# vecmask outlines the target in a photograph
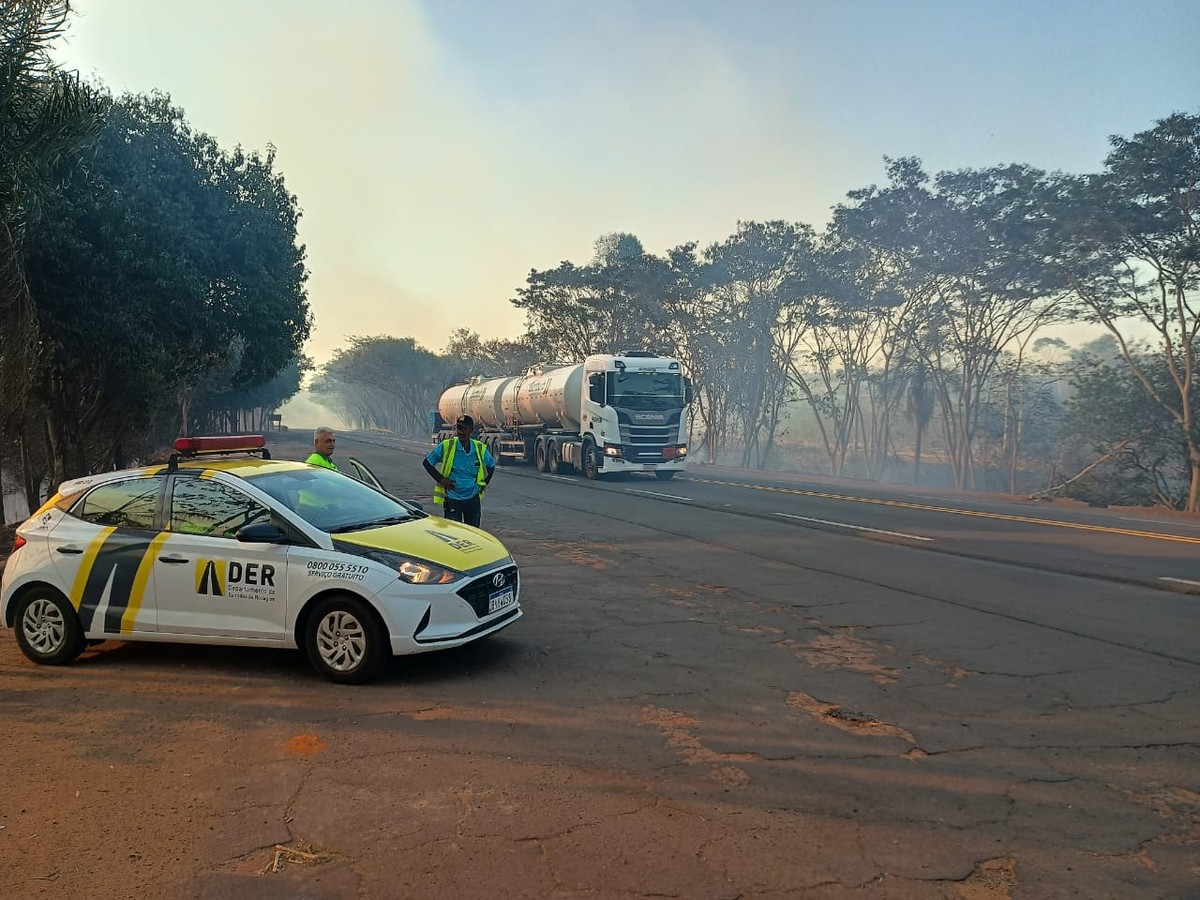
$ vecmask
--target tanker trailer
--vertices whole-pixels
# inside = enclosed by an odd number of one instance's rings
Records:
[[[512,376],[493,378],[471,385],[463,395],[462,412],[472,417],[478,429],[486,428],[495,429],[502,428],[505,424],[501,398],[508,385],[517,379]]]
[[[689,428],[687,413],[692,400],[692,389],[677,360],[643,352],[590,355],[583,363],[571,365],[542,364],[531,368],[523,374],[452,387],[443,394],[438,407],[444,421],[451,422],[464,411],[475,419],[478,437],[501,464],[522,461],[534,464],[539,471],[561,474],[577,469],[592,480],[613,472],[645,472],[664,480],[685,469]],[[440,440],[454,436],[449,429],[439,433]]]

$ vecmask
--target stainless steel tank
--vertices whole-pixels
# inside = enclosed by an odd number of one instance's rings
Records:
[[[540,425],[574,431],[580,430],[581,393],[583,382],[583,364],[546,369],[516,379],[508,386],[502,399],[502,412],[509,425],[535,426]]]
[[[452,425],[458,417],[465,412],[464,400],[466,392],[475,385],[469,384],[459,384],[451,387],[444,391],[438,402],[438,412],[442,421]]]
[[[504,390],[517,378],[513,376],[506,376],[483,381],[469,386],[463,395],[462,405],[464,413],[471,416],[478,427],[496,428],[504,425],[504,414],[501,401]]]

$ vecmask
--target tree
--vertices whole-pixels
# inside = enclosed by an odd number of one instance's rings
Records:
[[[269,430],[270,418],[285,403],[300,391],[304,377],[313,369],[312,361],[305,355],[292,360],[272,379],[245,390],[231,390],[206,397],[201,406],[195,413],[200,430],[207,433],[222,433],[257,432]]]
[[[1145,377],[1157,391],[1171,391],[1174,379],[1163,357],[1148,346],[1128,347],[1134,366],[1123,360],[1106,362],[1095,360],[1072,379],[1073,397],[1068,401],[1065,427],[1067,444],[1079,446],[1082,452],[1075,461],[1083,476],[1071,479],[1060,489],[1063,493],[1098,504],[1160,505],[1169,508],[1180,508],[1186,500],[1190,482],[1189,449],[1181,437],[1175,416],[1158,404],[1146,402]],[[1193,407],[1192,416],[1200,415],[1200,408]]]
[[[590,354],[637,349],[660,351],[666,320],[663,297],[671,280],[665,260],[646,253],[635,235],[617,234],[598,238],[594,260],[582,267],[565,260],[555,269],[547,271],[530,270],[525,287],[518,290],[512,304],[526,311],[527,342],[545,361],[578,362]]]
[[[743,443],[742,466],[764,466],[779,431],[784,404],[789,398],[789,374],[795,371],[793,358],[799,333],[807,327],[805,299],[814,264],[815,238],[809,226],[778,221],[764,222],[739,222],[737,232],[723,243],[711,245],[704,252],[716,313],[709,325],[723,335],[725,346],[732,359],[734,379],[730,385],[733,404],[740,417],[739,428]]]
[[[84,155],[61,190],[46,199],[45,214],[32,235],[27,263],[30,288],[42,326],[42,355],[33,375],[56,480],[111,466],[120,448],[176,433],[192,426],[190,411],[209,394],[243,391],[269,381],[297,357],[310,328],[302,248],[295,243],[297,204],[273,169],[273,154],[224,153],[209,136],[192,131],[183,114],[165,95],[108,98],[105,126],[95,146]]]
[[[1171,419],[1189,460],[1188,490],[1180,506],[1190,513],[1200,513],[1200,422],[1196,412],[1200,381],[1196,355],[1200,330],[1200,156],[1200,114],[1175,113],[1129,139],[1117,136],[1110,137],[1111,150],[1101,175],[1062,179],[1048,202],[1049,213],[1062,224],[1051,251],[1081,313],[1104,326],[1117,340],[1125,363],[1152,403]],[[1140,329],[1149,329],[1156,339],[1155,355],[1136,352],[1132,336]],[[1167,377],[1161,380],[1147,364],[1155,359]]]
[[[378,427],[413,435],[429,433],[427,414],[437,406],[438,400],[447,383],[447,376],[453,362],[439,357],[417,344],[414,339],[386,336],[350,337],[350,347],[336,351],[332,360],[324,366],[310,388],[320,402],[339,412],[343,419],[366,428]]]
[[[494,339],[484,340],[475,332],[465,328],[455,329],[442,353],[451,371],[452,381],[461,381],[474,375],[489,377],[520,374],[539,361],[539,355],[527,336],[517,340]]]
[[[1005,348],[1028,337],[1060,315],[1054,292],[1049,288],[1040,242],[1049,227],[1040,200],[1049,179],[1038,170],[1018,165],[940,173],[931,183],[917,159],[888,160],[889,186],[883,189],[873,187],[851,194],[854,205],[844,215],[854,235],[894,257],[890,263],[896,273],[893,289],[921,303],[909,311],[912,326],[904,329],[912,349],[922,356],[942,412],[941,421],[957,488],[968,486],[974,479],[973,445],[989,383]]]
[[[18,443],[26,486],[34,480],[30,464],[35,454],[24,432],[30,413],[26,403],[40,348],[37,317],[27,283],[23,250],[29,225],[37,219],[43,197],[57,184],[72,159],[72,151],[89,143],[100,130],[101,116],[95,93],[79,80],[78,74],[61,70],[50,60],[49,47],[64,33],[70,10],[68,0],[0,0],[0,336],[0,384],[4,385],[5,400],[0,406],[0,452],[11,441]]]

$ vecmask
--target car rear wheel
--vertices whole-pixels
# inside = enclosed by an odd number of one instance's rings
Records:
[[[65,597],[48,586],[38,586],[26,592],[18,602],[15,612],[15,633],[18,646],[28,659],[41,665],[61,665],[74,661],[86,647],[86,640],[76,611]]]
[[[378,619],[363,601],[349,596],[333,596],[318,602],[307,621],[305,632],[305,648],[314,667],[327,678],[337,683],[356,684],[368,681],[379,675],[391,657],[390,648]]]

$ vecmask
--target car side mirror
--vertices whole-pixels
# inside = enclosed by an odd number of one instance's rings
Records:
[[[691,379],[684,377],[684,393],[685,405],[691,405],[694,399],[694,391],[692,381]]]
[[[236,538],[239,542],[254,543],[283,543],[286,539],[284,532],[271,522],[256,522],[240,529],[236,534]]]

